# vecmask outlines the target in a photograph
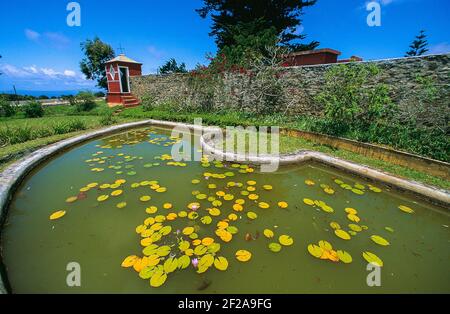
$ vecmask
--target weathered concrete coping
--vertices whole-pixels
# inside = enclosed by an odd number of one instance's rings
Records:
[[[6,218],[8,205],[16,189],[28,173],[44,162],[57,154],[84,142],[106,135],[129,129],[148,126],[175,127],[199,131],[206,131],[204,135],[200,137],[200,142],[205,152],[221,157],[225,160],[236,160],[245,159],[245,156],[232,153],[227,153],[215,148],[212,142],[212,131],[218,128],[204,127],[196,125],[156,120],[151,119],[142,121],[118,125],[99,130],[58,142],[35,151],[5,169],[0,175],[0,227]],[[246,163],[259,164],[277,162],[281,165],[300,164],[312,160],[345,170],[354,174],[387,184],[412,193],[447,207],[450,203],[450,195],[447,191],[424,185],[420,183],[399,178],[380,171],[313,151],[303,150],[293,154],[286,154],[278,157],[268,156],[251,156],[246,159]],[[5,269],[0,269],[1,276],[0,281],[0,294],[8,292],[6,288],[7,279]],[[0,259],[0,267],[3,266]]]

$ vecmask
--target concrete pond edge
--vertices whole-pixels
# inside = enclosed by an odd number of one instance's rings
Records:
[[[343,170],[350,173],[382,183],[426,199],[434,203],[448,208],[450,201],[450,192],[445,190],[425,185],[417,182],[396,177],[388,173],[334,157],[329,156],[323,153],[307,150],[301,150],[294,153],[277,156],[246,156],[238,154],[225,152],[214,147],[211,134],[218,131],[218,127],[203,127],[196,125],[150,119],[117,125],[94,131],[58,142],[39,149],[22,158],[8,167],[0,173],[0,232],[7,215],[7,210],[14,193],[25,177],[35,168],[56,155],[80,144],[100,137],[131,129],[148,126],[163,127],[178,127],[185,130],[206,131],[200,138],[200,144],[205,152],[228,161],[237,161],[241,163],[261,164],[277,162],[281,165],[303,164],[310,161],[314,161]],[[3,258],[0,255],[0,294],[10,292],[5,268],[2,262]]]

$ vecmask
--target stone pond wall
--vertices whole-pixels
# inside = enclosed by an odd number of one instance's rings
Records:
[[[450,93],[450,54],[442,54],[417,57],[390,59],[371,61],[366,62],[375,64],[382,70],[376,81],[367,82],[367,86],[376,83],[384,83],[389,85],[391,97],[395,102],[399,103],[408,99],[408,94],[418,86],[417,76],[431,77],[439,88],[444,91],[436,101],[449,105]],[[287,73],[285,77],[295,83],[290,85],[288,94],[292,101],[289,112],[297,114],[319,114],[322,110],[313,99],[321,90],[325,84],[324,74],[332,67],[339,66],[339,64],[330,64],[326,65],[319,65],[287,68]],[[150,94],[155,97],[158,103],[171,102],[184,103],[190,92],[187,84],[188,74],[174,74],[172,75],[148,75],[131,78],[131,90],[137,97],[141,98],[146,94]],[[235,74],[235,81],[232,85],[237,94],[240,87],[246,84],[239,84],[240,76]]]

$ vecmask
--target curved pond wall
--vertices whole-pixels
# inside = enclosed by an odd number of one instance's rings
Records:
[[[172,127],[179,126],[193,130],[202,130],[207,132],[199,139],[205,152],[222,157],[226,160],[238,160],[244,156],[227,153],[215,148],[211,136],[210,130],[217,130],[217,128],[202,127],[194,125],[155,120],[146,120],[144,121],[130,123],[114,126],[62,141],[38,150],[34,152],[10,166],[0,174],[0,216],[2,225],[6,218],[8,206],[16,189],[25,177],[35,168],[55,155],[86,141],[113,133],[129,129],[142,127],[150,125],[165,127]],[[293,164],[298,164],[310,161],[317,161],[354,174],[380,182],[396,188],[400,190],[410,192],[435,203],[446,206],[450,203],[450,192],[423,185],[419,183],[398,178],[386,173],[363,166],[326,155],[322,153],[311,151],[300,151],[295,153],[283,155],[278,157],[268,156],[249,156],[247,163],[259,164],[277,161],[280,165]],[[8,293],[7,278],[3,267],[0,283],[0,293]]]

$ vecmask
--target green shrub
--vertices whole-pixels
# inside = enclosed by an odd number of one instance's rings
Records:
[[[150,111],[154,109],[156,105],[156,96],[150,93],[147,93],[142,97],[141,102],[143,111]]]
[[[324,109],[324,115],[328,119],[323,126],[335,135],[342,135],[354,129],[366,128],[373,124],[376,124],[391,117],[395,111],[395,107],[389,96],[389,91],[388,86],[381,84],[370,85],[370,83],[376,80],[381,71],[376,65],[370,64],[355,64],[348,64],[331,67],[325,75],[325,84],[321,93],[314,98]]]
[[[110,111],[110,113],[103,115],[100,120],[100,124],[104,126],[112,125],[113,124],[117,123],[117,118],[113,116],[113,115]]]
[[[69,100],[69,101],[71,105],[75,106],[77,112],[86,112],[90,111],[96,107],[96,98],[94,94],[90,92],[80,92],[79,94]]]
[[[0,117],[10,117],[14,115],[15,114],[15,110],[14,106],[11,105],[10,101],[9,101],[4,97],[0,97]]]
[[[35,118],[42,117],[44,114],[44,110],[41,103],[37,101],[33,101],[29,102],[22,107],[22,109],[24,113],[26,118]]]

